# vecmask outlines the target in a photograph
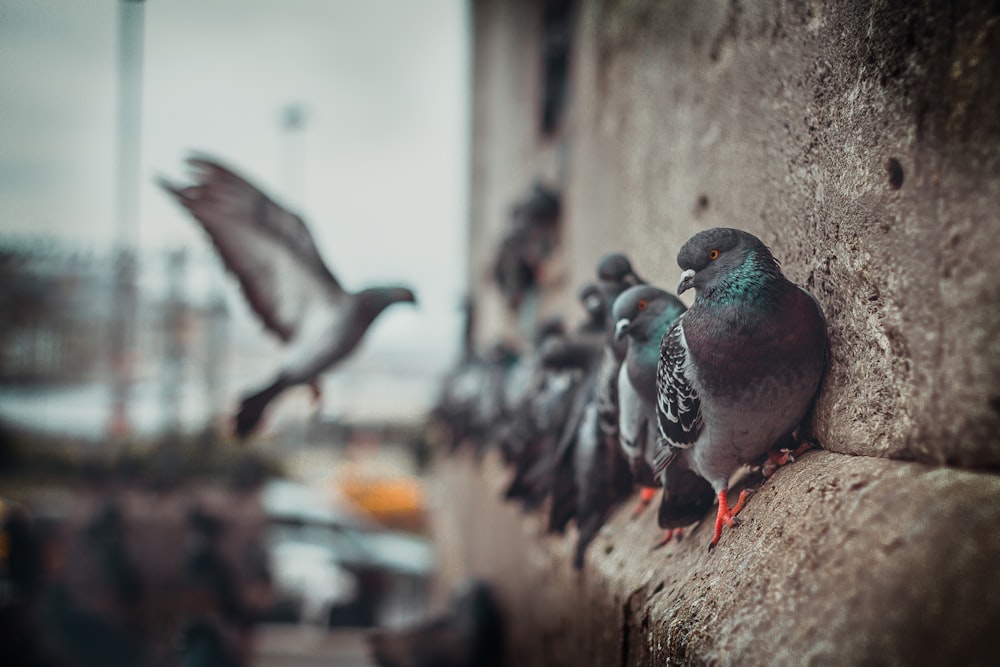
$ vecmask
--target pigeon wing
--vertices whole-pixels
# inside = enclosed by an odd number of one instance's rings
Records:
[[[339,303],[346,294],[323,261],[303,220],[276,203],[248,181],[211,159],[194,157],[188,163],[193,167],[196,184],[181,188],[165,181],[160,182],[199,222],[209,236],[227,269],[236,277],[250,306],[269,330],[286,343],[297,334],[306,309],[318,298]]]
[[[690,363],[683,328],[683,315],[667,331],[661,343],[659,360],[657,368],[657,421],[660,434],[666,445],[657,452],[656,469],[657,474],[667,465],[675,450],[689,447],[695,442],[702,428],[702,418],[698,394],[685,373]]]

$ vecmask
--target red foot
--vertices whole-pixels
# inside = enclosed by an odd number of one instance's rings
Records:
[[[673,529],[667,529],[659,542],[655,545],[654,550],[658,549],[667,544],[673,539],[680,540],[683,536],[683,528],[675,528]]]
[[[721,536],[724,525],[731,527],[737,523],[736,515],[741,511],[751,493],[747,488],[741,492],[736,505],[731,508],[729,506],[727,492],[728,490],[725,489],[718,494],[718,511],[712,539],[709,546],[710,551],[715,547]]]
[[[655,497],[657,490],[655,487],[648,487],[642,486],[640,489],[639,501],[632,514],[632,518],[634,519],[640,515]]]
[[[768,459],[764,464],[761,471],[765,478],[768,478],[776,472],[778,468],[793,462],[800,456],[807,451],[812,448],[813,444],[809,441],[805,441],[794,450],[786,449],[768,451]]]
[[[314,407],[320,404],[322,397],[322,393],[318,378],[315,378],[309,382],[308,385],[312,392],[312,398]]]

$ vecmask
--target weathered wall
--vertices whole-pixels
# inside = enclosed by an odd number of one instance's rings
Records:
[[[489,293],[484,266],[511,204],[537,176],[561,184],[566,194],[565,254],[549,295],[551,308],[572,312],[575,288],[591,276],[597,257],[613,248],[625,249],[648,278],[666,286],[677,284],[676,251],[693,232],[711,226],[738,226],[761,236],[779,257],[789,277],[811,288],[829,319],[834,358],[819,405],[816,430],[825,447],[834,451],[973,466],[1000,466],[1000,284],[989,269],[1000,252],[1000,13],[996,2],[937,3],[853,2],[580,2],[568,119],[559,138],[547,142],[538,137],[538,8],[534,2],[476,2],[472,279],[478,293]],[[479,337],[487,340],[503,329],[502,313],[488,301]]]
[[[816,412],[813,428],[824,449],[775,476],[747,506],[744,525],[722,538],[730,544],[709,557],[705,525],[683,542],[649,556],[646,545],[657,536],[651,516],[632,524],[619,515],[591,551],[582,580],[570,573],[567,544],[541,536],[540,520],[497,505],[495,489],[440,515],[441,530],[464,537],[450,542],[455,571],[491,573],[501,579],[511,603],[532,621],[516,622],[515,635],[538,653],[542,636],[555,651],[602,659],[577,663],[553,655],[532,664],[662,664],[667,657],[693,663],[912,663],[934,656],[983,657],[983,647],[999,648],[981,623],[1000,623],[1000,578],[989,567],[997,559],[1000,498],[994,472],[1000,464],[1000,283],[993,272],[1000,250],[1000,3],[790,2],[581,0],[578,5],[569,113],[557,138],[541,140],[536,125],[539,2],[474,1],[476,58],[471,284],[484,303],[478,336],[482,343],[514,330],[481,272],[511,203],[538,176],[563,187],[567,228],[542,310],[575,313],[574,293],[606,251],[624,249],[647,279],[669,288],[677,282],[676,250],[692,233],[711,226],[736,226],[755,233],[771,246],[788,276],[813,291],[828,317],[833,356]],[[445,496],[496,482],[499,472],[446,463],[442,470]],[[957,464],[978,473],[927,466]]]
[[[435,520],[450,579],[481,576],[494,583],[509,614],[508,665],[523,667],[696,665],[993,665],[1000,650],[1000,569],[1000,476],[816,451],[780,471],[752,497],[740,516],[742,524],[725,532],[715,551],[707,552],[713,522],[704,521],[680,541],[652,550],[659,537],[654,508],[632,521],[630,506],[619,510],[591,546],[582,573],[570,566],[576,535],[545,536],[542,514],[523,515],[516,506],[499,502],[505,474],[492,457],[480,467],[460,458],[438,461]]]

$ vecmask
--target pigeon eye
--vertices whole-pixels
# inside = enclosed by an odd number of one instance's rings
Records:
[[[719,253],[720,254],[718,249],[712,249],[708,254],[709,259],[711,260],[715,260],[719,257]]]
[[[644,311],[647,307],[648,305],[646,300],[642,299],[638,301],[637,305],[637,309],[640,311]]]

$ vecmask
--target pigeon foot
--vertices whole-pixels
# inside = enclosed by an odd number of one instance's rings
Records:
[[[639,500],[631,516],[634,521],[647,507],[655,496],[657,491],[656,487],[648,487],[642,486],[640,489],[640,493]]]
[[[666,529],[662,537],[653,548],[654,551],[666,545],[672,540],[676,539],[678,542],[683,536],[684,528]]]
[[[312,403],[313,407],[320,407],[322,400],[322,390],[318,378],[314,378],[308,382],[308,386],[311,391],[312,397]]]
[[[737,502],[731,509],[728,502],[728,490],[725,489],[718,493],[718,511],[714,529],[713,537],[709,545],[709,551],[713,550],[721,536],[724,525],[730,527],[738,524],[736,516],[743,508],[752,492],[748,489],[744,489],[740,494]]]
[[[815,442],[806,440],[793,450],[787,448],[778,450],[770,450],[768,453],[768,458],[762,467],[761,472],[765,478],[769,478],[781,467],[793,462],[803,454],[813,448]]]

